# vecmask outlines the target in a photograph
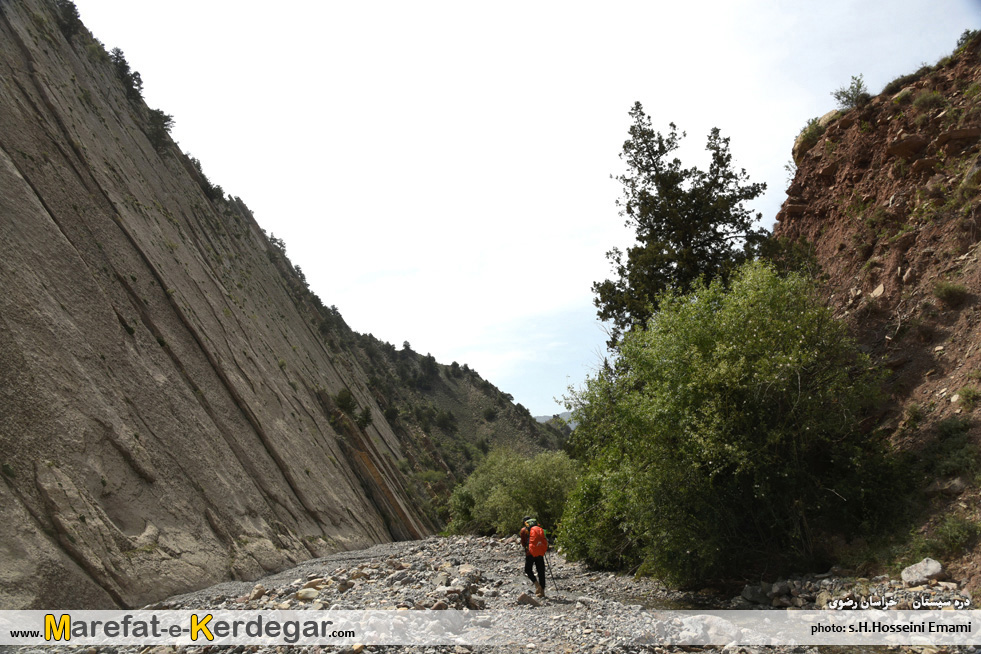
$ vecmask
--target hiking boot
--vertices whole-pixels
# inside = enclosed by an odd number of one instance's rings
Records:
[[[536,584],[536,596],[540,597],[544,597],[545,596],[545,592],[544,588],[541,584],[537,583]]]

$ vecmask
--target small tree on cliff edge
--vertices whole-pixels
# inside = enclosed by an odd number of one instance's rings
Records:
[[[759,196],[766,188],[765,183],[750,183],[745,170],[733,171],[728,138],[722,137],[718,129],[712,128],[705,146],[712,156],[707,172],[694,167],[684,168],[679,158],[669,158],[685,135],[672,123],[667,137],[652,128],[651,121],[638,101],[629,113],[633,121],[621,155],[629,170],[617,178],[623,186],[624,196],[617,202],[628,225],[636,230],[638,242],[625,253],[616,248],[607,253],[618,279],[594,283],[593,290],[600,320],[613,322],[609,344],[612,348],[624,332],[646,323],[656,308],[656,298],[665,291],[688,292],[700,278],[725,280],[736,267],[754,254],[767,235],[766,230],[752,226],[763,216],[749,212],[743,203]]]

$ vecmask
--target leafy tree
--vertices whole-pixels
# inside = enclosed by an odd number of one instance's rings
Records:
[[[440,371],[437,363],[435,359],[432,355],[427,353],[420,361],[420,387],[426,390],[431,389],[433,384],[439,380],[439,375]]]
[[[442,410],[438,410],[435,420],[437,427],[447,433],[456,433],[457,429],[457,417],[450,411]]]
[[[342,388],[335,397],[335,401],[338,408],[342,411],[353,416],[358,407],[357,401],[350,390],[346,388]]]
[[[671,158],[685,135],[672,123],[667,137],[655,130],[640,103],[636,103],[630,113],[633,120],[621,157],[629,170],[617,178],[623,186],[624,194],[618,205],[629,226],[635,229],[638,242],[625,253],[616,248],[607,253],[618,279],[593,284],[599,319],[613,322],[610,346],[614,344],[622,333],[645,323],[656,309],[659,295],[665,291],[687,292],[700,279],[726,278],[739,263],[749,258],[766,234],[766,230],[752,226],[763,216],[749,212],[743,203],[757,198],[767,187],[762,183],[750,183],[746,171],[733,171],[728,138],[722,137],[717,127],[710,131],[706,147],[712,157],[707,172],[694,167],[684,168],[679,158]]]
[[[851,77],[851,83],[846,87],[842,87],[831,93],[836,101],[839,109],[846,110],[863,106],[872,99],[864,82],[863,76],[861,75]]]
[[[72,0],[55,0],[54,4],[56,20],[59,27],[66,39],[70,40],[73,36],[81,30],[83,26],[77,7]]]
[[[534,515],[547,529],[555,526],[560,518],[567,495],[575,485],[577,468],[574,462],[563,452],[545,452],[529,458],[505,449],[497,449],[491,451],[464,482],[454,490],[450,500],[452,520],[448,530],[457,533],[470,532],[488,534],[513,532],[519,529],[524,515]]]
[[[957,42],[955,51],[965,47],[981,34],[981,30],[973,30],[968,28],[962,33]]]
[[[142,95],[143,85],[141,75],[136,71],[132,70],[123,52],[120,48],[116,47],[111,50],[109,54],[109,58],[117,76],[124,85],[128,99],[132,102],[138,101],[142,99]]]
[[[169,135],[174,122],[172,116],[158,109],[150,109],[149,114],[147,136],[152,146],[159,152],[163,150],[167,144]]]
[[[188,158],[194,169],[198,175],[198,183],[204,193],[211,201],[216,202],[224,198],[224,193],[223,188],[219,185],[213,184],[203,170],[200,160],[188,154]],[[276,240],[273,236],[270,241],[279,248],[281,254],[285,257],[285,243],[280,239]]]
[[[683,583],[745,570],[748,564],[791,560],[815,562],[829,533],[854,535],[876,527],[897,488],[882,444],[862,426],[863,413],[873,405],[881,377],[817,296],[812,282],[795,271],[780,277],[768,263],[750,262],[736,272],[727,291],[720,280],[697,284],[691,295],[668,293],[658,298],[660,309],[644,329],[625,334],[617,358],[569,399],[579,427],[571,434],[573,454],[587,466],[582,481],[569,499],[560,536],[569,554],[597,565],[614,567],[642,565],[642,569],[670,582]]]
[[[373,423],[373,418],[372,413],[370,407],[365,406],[356,418],[356,423],[361,429],[365,429],[365,428]]]

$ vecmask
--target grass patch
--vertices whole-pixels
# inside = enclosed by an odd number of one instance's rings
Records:
[[[961,397],[961,402],[965,409],[972,411],[977,405],[979,399],[981,399],[981,393],[975,387],[963,387],[956,393]]]
[[[942,95],[936,91],[923,91],[917,95],[913,101],[913,107],[920,111],[928,111],[938,109],[946,105],[946,101]]]
[[[970,438],[971,419],[964,417],[955,416],[941,421],[936,428],[936,438],[922,451],[921,469],[927,478],[944,478],[964,474],[972,476],[978,474],[980,457],[977,445]]]
[[[934,287],[934,295],[945,304],[950,307],[956,307],[960,306],[968,299],[969,295],[968,289],[963,285],[945,281],[939,281]]]

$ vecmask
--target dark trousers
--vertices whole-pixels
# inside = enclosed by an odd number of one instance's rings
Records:
[[[544,556],[535,557],[529,554],[526,554],[525,567],[525,574],[535,583],[539,583],[544,590],[545,587],[545,565]],[[533,570],[533,564],[536,571],[537,571],[538,579],[536,579]]]

